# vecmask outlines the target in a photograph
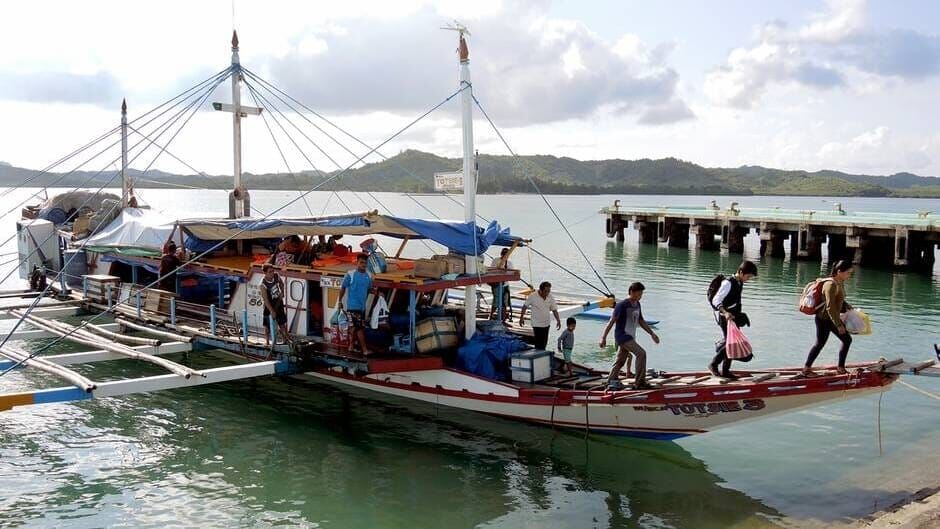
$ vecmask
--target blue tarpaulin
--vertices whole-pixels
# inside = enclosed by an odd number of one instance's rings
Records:
[[[445,246],[451,251],[466,255],[482,255],[491,245],[508,246],[522,242],[519,238],[511,235],[508,228],[502,228],[495,222],[491,222],[484,228],[470,222],[444,220],[412,219],[387,216],[371,212],[367,213],[323,217],[254,219],[250,218],[234,219],[192,219],[179,221],[180,227],[192,238],[207,242],[230,239],[241,240],[268,238],[280,238],[292,235],[314,236],[319,235],[383,235],[397,238],[430,239]]]
[[[526,350],[531,347],[517,337],[504,333],[495,333],[491,334],[476,332],[472,338],[458,349],[457,368],[477,375],[496,380],[506,380],[510,379],[509,358],[511,353]]]
[[[397,222],[416,233],[419,237],[430,239],[445,246],[450,250],[466,255],[482,255],[491,245],[510,246],[517,240],[512,237],[508,228],[503,229],[494,220],[485,228],[481,228],[474,223],[440,220],[408,219],[391,217]],[[400,235],[389,234],[396,237]]]

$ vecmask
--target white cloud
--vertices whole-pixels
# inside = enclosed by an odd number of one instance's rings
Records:
[[[789,30],[785,24],[776,22],[765,25],[757,34],[757,42],[750,46],[734,49],[723,64],[707,75],[703,91],[716,104],[742,108],[753,108],[771,86],[794,84],[817,89],[848,87],[861,93],[870,93],[884,89],[889,78],[922,79],[940,74],[940,37],[921,34],[907,30],[876,31],[866,27],[864,0],[829,0],[827,12],[812,15],[811,22],[795,30]]]

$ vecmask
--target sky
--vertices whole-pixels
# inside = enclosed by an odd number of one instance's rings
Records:
[[[469,28],[473,92],[508,144],[508,148],[476,108],[474,127],[476,148],[487,154],[548,154],[582,159],[675,157],[710,167],[757,165],[787,169],[830,169],[869,174],[915,173],[940,177],[940,24],[940,3],[927,0],[655,1],[441,1],[250,2],[244,1],[164,2],[18,2],[5,5],[0,34],[0,161],[39,170],[119,124],[121,99],[125,98],[131,120],[230,65],[232,28],[239,32],[241,65],[319,114],[291,111],[254,79],[242,92],[242,104],[269,107],[263,115],[245,118],[243,164],[246,172],[333,170],[351,165],[376,144],[384,157],[412,148],[452,157],[461,155],[460,105],[456,97],[399,135],[390,138],[457,90],[456,34],[439,28],[457,19]],[[210,102],[231,102],[231,83],[225,82],[209,95],[179,134],[133,125],[168,152],[156,157],[157,148],[133,158],[133,167],[229,175],[232,170],[231,114],[213,111]],[[102,144],[102,155],[92,158],[92,148],[57,169],[113,167],[114,155]]]

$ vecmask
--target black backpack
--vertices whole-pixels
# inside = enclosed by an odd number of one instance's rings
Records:
[[[722,283],[726,278],[726,276],[722,274],[717,274],[709,284],[706,295],[707,295],[707,301],[709,305],[714,311],[718,309],[712,304],[712,300],[718,291]]]

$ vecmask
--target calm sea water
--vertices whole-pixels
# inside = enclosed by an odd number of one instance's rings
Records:
[[[402,401],[384,400],[328,387],[265,379],[71,405],[27,408],[0,414],[0,527],[230,527],[437,528],[800,527],[841,523],[885,506],[915,490],[940,483],[940,457],[934,449],[940,439],[940,403],[899,385],[882,395],[836,403],[672,443],[589,437]],[[633,231],[622,245],[606,239],[598,209],[618,198],[628,205],[705,205],[712,197],[550,197],[593,267],[618,294],[635,279],[646,283],[645,313],[660,321],[661,346],[649,346],[652,368],[703,369],[716,334],[703,293],[714,273],[734,271],[739,257],[638,244]],[[875,334],[854,340],[851,360],[883,357],[929,358],[940,337],[940,273],[925,275],[866,269],[858,271],[848,284],[849,301],[871,313]],[[795,312],[796,292],[826,265],[758,257],[756,237],[746,240],[746,256],[759,261],[760,278],[745,287],[745,307],[755,325],[747,331],[756,348],[755,368],[801,364],[812,341],[812,320]],[[537,196],[487,196],[479,198],[479,212],[536,241],[534,246],[595,285],[599,280]],[[352,209],[378,208],[401,215],[461,217],[460,207],[442,197],[409,197],[382,193],[374,197],[342,193],[342,200]],[[143,200],[172,216],[195,216],[227,210],[223,192],[141,190]],[[253,205],[265,213],[297,198],[282,214],[339,213],[347,209],[327,193],[313,193],[304,202],[291,192],[253,192]],[[527,280],[551,280],[559,291],[590,292],[589,286],[522,249],[513,258]],[[939,200],[839,199],[847,210],[897,212],[940,211]],[[575,360],[605,368],[613,359],[595,346],[603,322],[579,322]],[[745,207],[831,208],[832,199],[781,197],[720,197],[720,204],[736,199]],[[158,372],[131,362],[114,362],[85,368],[90,377],[101,379]],[[0,378],[0,391],[59,384],[36,373],[16,372]],[[0,213],[13,207],[29,193],[20,190],[0,196]],[[910,380],[921,389],[940,394],[940,381]],[[13,233],[13,217],[0,219],[0,241]],[[219,357],[191,354],[194,365],[218,365]],[[830,344],[819,361],[834,362],[836,344]],[[428,250],[414,241],[407,250],[415,254]],[[16,250],[8,243],[0,253]]]

